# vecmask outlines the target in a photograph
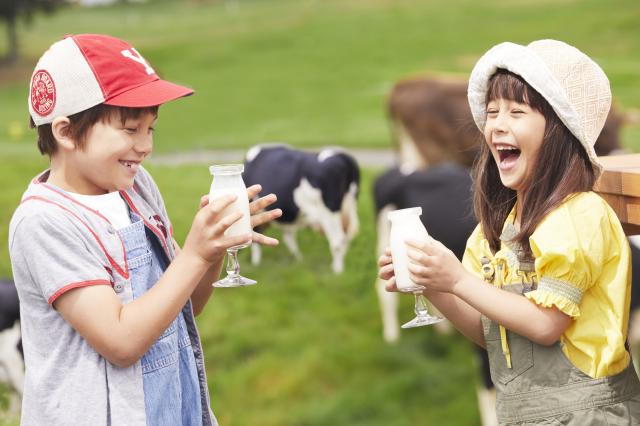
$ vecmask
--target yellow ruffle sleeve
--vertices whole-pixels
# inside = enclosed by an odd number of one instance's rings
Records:
[[[482,272],[480,259],[484,256],[483,251],[483,247],[486,243],[480,225],[478,224],[468,239],[462,259],[462,264],[467,270],[482,279]]]
[[[601,198],[593,193],[583,193],[570,198],[548,215],[540,224],[529,240],[535,262],[535,268],[538,279],[537,289],[524,295],[539,305],[546,307],[554,306],[574,319],[580,316],[580,306],[584,293],[591,288],[601,273],[606,260],[613,253],[607,253],[610,246],[607,240],[610,236],[609,211]]]

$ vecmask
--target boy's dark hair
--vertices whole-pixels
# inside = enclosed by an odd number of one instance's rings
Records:
[[[120,119],[123,126],[128,119],[136,119],[145,113],[149,113],[157,115],[158,106],[142,108],[120,107],[103,104],[99,104],[93,107],[75,114],[68,116],[70,123],[68,127],[68,136],[75,141],[79,149],[83,149],[86,142],[86,137],[93,126],[98,122],[105,122],[115,117]],[[58,147],[52,131],[51,123],[37,126],[38,138],[37,145],[41,154],[51,156],[56,153]],[[36,128],[34,121],[30,117],[30,128]]]
[[[577,139],[560,120],[547,101],[518,75],[499,68],[490,80],[486,103],[499,98],[526,104],[543,115],[546,121],[544,136],[532,173],[525,177],[524,185],[527,189],[519,202],[524,206],[520,220],[520,231],[512,240],[520,245],[526,257],[531,257],[529,238],[546,215],[559,206],[569,195],[592,190],[596,180],[596,173],[584,148]],[[494,253],[500,249],[500,237],[504,223],[516,201],[516,191],[502,185],[498,169],[487,143],[483,142],[473,169],[474,185],[474,210],[477,218],[481,224],[483,233]]]

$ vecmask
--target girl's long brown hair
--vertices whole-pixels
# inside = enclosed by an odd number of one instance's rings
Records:
[[[526,104],[538,111],[545,117],[546,123],[543,141],[532,169],[523,184],[523,199],[519,200],[523,207],[519,233],[512,240],[519,244],[527,257],[531,257],[529,238],[546,215],[556,208],[569,196],[573,194],[592,190],[596,177],[594,169],[584,148],[577,139],[560,120],[546,100],[519,76],[506,70],[499,69],[490,80],[486,103],[496,99],[504,99]],[[479,155],[473,167],[474,187],[474,210],[477,218],[481,224],[483,233],[494,253],[500,249],[500,236],[505,222],[516,201],[516,191],[502,185],[497,165],[486,142],[483,141]]]

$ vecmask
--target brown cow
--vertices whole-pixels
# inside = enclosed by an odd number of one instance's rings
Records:
[[[394,86],[388,98],[387,107],[400,164],[404,167],[418,169],[448,161],[471,167],[480,144],[483,140],[473,121],[467,99],[467,81],[452,77],[430,76],[417,76],[402,80]],[[624,116],[613,107],[595,146],[597,155],[611,155],[620,151],[619,132]]]
[[[467,91],[467,82],[458,79],[426,76],[409,78],[398,82],[393,88],[388,98],[387,108],[393,134],[401,165],[405,167],[410,166],[416,170],[429,165],[436,165],[448,161],[471,167],[476,154],[481,137],[473,122],[466,95]]]

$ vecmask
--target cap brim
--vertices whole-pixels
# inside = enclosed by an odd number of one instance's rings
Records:
[[[115,106],[138,108],[157,106],[182,97],[188,96],[194,93],[192,89],[159,79],[117,95],[105,100],[104,104]]]

